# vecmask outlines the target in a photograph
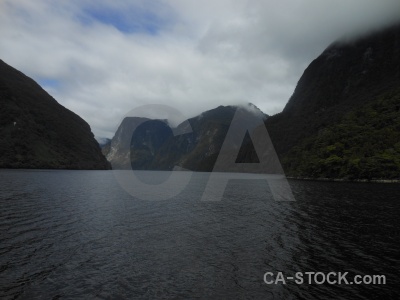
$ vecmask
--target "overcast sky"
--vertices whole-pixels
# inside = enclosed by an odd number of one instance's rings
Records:
[[[95,135],[101,137],[112,137],[121,119],[130,110],[142,104],[167,104],[177,108],[190,117],[217,106],[251,102],[270,115],[281,111],[293,92],[297,82],[307,65],[323,51],[331,42],[344,35],[355,34],[386,25],[400,18],[400,0],[298,0],[266,1],[218,0],[145,0],[141,1],[115,0],[58,0],[0,0],[0,58],[34,79],[64,106],[78,114],[89,123]]]

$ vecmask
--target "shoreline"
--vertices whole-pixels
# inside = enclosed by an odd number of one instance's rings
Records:
[[[304,177],[300,177],[286,176],[287,179],[295,180],[312,181],[316,181],[337,182],[341,182],[370,183],[400,183],[400,179],[370,179],[372,180],[364,179],[353,179],[333,178],[318,178]]]
[[[287,176],[283,174],[286,179],[294,180],[309,181],[314,181],[337,182],[341,182],[364,183],[386,183],[384,184],[400,183],[400,179],[370,179],[372,180],[364,179],[355,179],[333,178],[321,178],[305,177]],[[0,168],[0,171],[118,171],[129,171],[129,169],[114,169],[116,170],[110,169],[65,169],[55,168],[51,169],[47,168]],[[170,172],[172,171],[160,170],[135,170],[138,171],[163,171]],[[190,171],[196,173],[212,173],[214,172],[200,171]],[[246,174],[255,174],[253,173],[243,173]],[[222,172],[225,173],[232,173],[230,172]],[[178,172],[182,172],[180,169]]]

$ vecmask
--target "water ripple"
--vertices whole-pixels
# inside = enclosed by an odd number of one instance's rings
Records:
[[[111,172],[91,171],[20,171],[0,170],[0,299],[77,299],[117,299],[121,298],[160,299],[362,299],[378,298],[393,299],[399,296],[398,277],[399,263],[398,252],[400,203],[397,199],[399,185],[361,184],[290,181],[297,202],[277,202],[273,200],[267,184],[261,180],[231,180],[221,201],[213,202],[200,201],[209,173],[197,173],[188,187],[179,196],[167,201],[141,201],[132,197],[119,187]],[[295,272],[319,271],[327,273],[333,271],[354,274],[382,274],[387,276],[388,285],[298,285],[291,281],[284,285],[268,285],[263,282],[263,274],[268,271],[293,276]],[[149,176],[158,177],[156,171]]]

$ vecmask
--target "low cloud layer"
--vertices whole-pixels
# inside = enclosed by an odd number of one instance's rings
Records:
[[[63,105],[80,115],[90,124],[95,135],[102,137],[112,137],[123,116],[132,109],[142,104],[168,104],[180,110],[189,117],[216,106],[252,102],[269,115],[281,111],[291,95],[300,76],[309,63],[337,38],[356,35],[400,20],[400,2],[396,0],[329,0],[245,1],[237,0],[203,1],[187,0],[107,1],[71,0],[67,1],[35,0],[2,0],[0,4],[0,58],[37,81]]]

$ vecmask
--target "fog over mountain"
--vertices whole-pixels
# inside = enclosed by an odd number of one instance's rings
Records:
[[[357,179],[367,180],[392,179],[399,179],[400,174],[400,23],[351,42],[338,41],[332,44],[307,67],[299,81],[294,93],[282,112],[267,119],[265,124],[287,175],[299,177]],[[254,156],[254,150],[250,147],[242,152],[243,157],[251,160]],[[260,132],[257,136],[261,138],[264,133]]]
[[[364,32],[379,28],[400,19],[400,2],[396,0],[354,0],[348,1],[290,0],[282,2],[270,1],[199,1],[169,0],[131,1],[124,0],[110,1],[92,1],[2,0],[0,4],[0,57],[6,62],[33,78],[64,106],[78,114],[88,122],[96,136],[111,138],[124,115],[133,108],[145,104],[166,104],[181,110],[188,118],[220,105],[229,105],[252,102],[264,112],[270,115],[280,112],[292,94],[298,80],[309,63],[316,57],[334,40],[341,37],[351,38]]]

